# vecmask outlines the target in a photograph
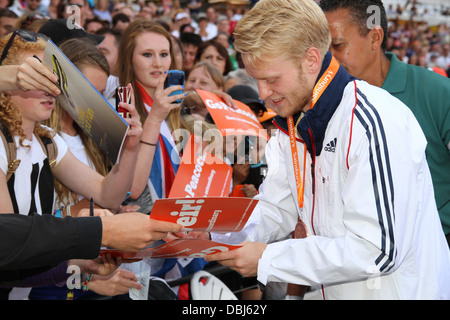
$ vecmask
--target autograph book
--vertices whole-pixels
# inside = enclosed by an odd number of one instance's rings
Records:
[[[204,198],[189,198],[159,199],[155,201],[151,214],[151,218],[180,224],[184,226],[186,231],[225,232],[237,232],[241,230],[247,221],[258,201],[251,198],[237,198],[231,197],[227,198],[221,197],[206,197]]]
[[[251,198],[235,198],[213,197],[206,197],[204,198],[190,198],[160,199],[156,200],[152,209],[151,216],[154,219],[178,223],[185,226],[186,231],[195,230],[193,231],[235,232],[240,231],[246,223],[258,201]],[[102,249],[101,254],[110,254],[114,256],[120,256],[124,259],[138,259],[147,257],[160,258],[179,258],[184,257],[197,258],[202,257],[207,254],[231,250],[238,248],[240,246],[223,244],[208,240],[191,238],[186,238],[169,242],[156,247],[151,247],[135,252],[131,252],[112,249]]]
[[[102,249],[101,254],[110,254],[114,257],[120,256],[124,260],[128,260],[148,258],[201,258],[208,254],[223,252],[239,248],[241,246],[229,245],[207,240],[190,238],[186,239],[175,240],[164,244],[154,248],[147,248],[136,252],[113,250],[115,249]]]
[[[124,120],[78,69],[60,50],[51,40],[49,40],[44,53],[43,63],[58,76],[59,80],[58,85],[61,91],[60,95],[56,97],[57,102],[66,110],[73,119],[98,146],[106,154],[113,164],[118,163],[120,152],[129,127],[128,123]]]

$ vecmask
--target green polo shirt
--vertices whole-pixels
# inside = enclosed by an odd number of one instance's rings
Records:
[[[428,142],[426,150],[427,161],[431,172],[437,206],[445,234],[450,234],[450,115],[450,79],[427,69],[401,62],[391,53],[386,53],[387,58],[391,61],[390,67],[386,78],[382,87],[409,107],[418,121],[426,137]]]

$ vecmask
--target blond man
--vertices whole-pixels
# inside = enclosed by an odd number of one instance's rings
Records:
[[[247,72],[258,81],[260,97],[265,100],[265,106],[277,112],[275,123],[279,130],[269,142],[266,152],[269,171],[257,197],[260,201],[242,232],[224,235],[212,234],[212,240],[242,245],[239,249],[205,256],[207,260],[215,260],[238,271],[245,276],[257,275],[258,281],[264,285],[272,281],[290,283],[310,287],[307,298],[315,293],[322,299],[450,299],[450,255],[437,212],[430,175],[425,156],[426,140],[415,118],[406,106],[383,90],[351,76],[328,51],[330,40],[327,21],[319,6],[313,0],[262,0],[237,23],[235,47],[241,52]]]

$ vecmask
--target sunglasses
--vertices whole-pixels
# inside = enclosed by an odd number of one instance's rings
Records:
[[[29,31],[21,29],[17,29],[19,30],[15,30],[9,39],[2,53],[0,60],[0,66],[1,66],[8,53],[9,50],[13,43],[16,36],[18,36],[23,40],[27,42],[35,42],[40,38],[46,41],[48,40],[48,37],[42,34],[36,33]]]

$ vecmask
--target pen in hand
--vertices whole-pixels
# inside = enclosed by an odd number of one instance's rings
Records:
[[[94,204],[93,199],[91,196],[90,203],[90,214],[88,215],[93,216],[94,216]]]

